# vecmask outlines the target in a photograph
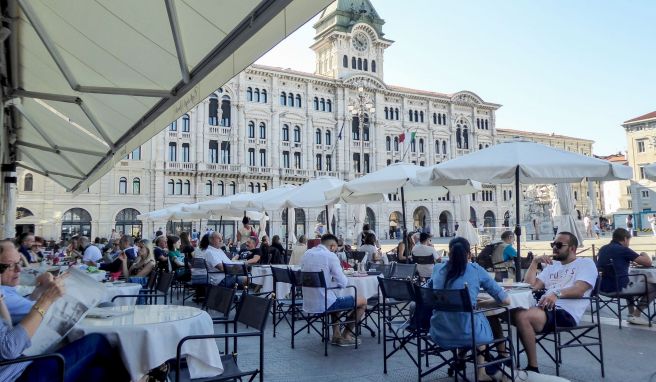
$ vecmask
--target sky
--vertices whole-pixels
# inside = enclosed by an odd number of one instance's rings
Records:
[[[386,50],[384,66],[386,84],[447,93],[465,90],[473,91],[487,101],[503,105],[497,112],[497,128],[560,134],[594,140],[593,154],[606,155],[626,150],[626,136],[621,125],[624,121],[656,110],[656,0],[613,1],[553,0],[549,1],[517,0],[462,0],[458,1],[426,0],[373,0],[372,4],[386,23],[383,27],[384,36],[396,42]],[[314,72],[315,53],[308,47],[313,43],[315,17],[262,57],[256,63],[310,72]]]

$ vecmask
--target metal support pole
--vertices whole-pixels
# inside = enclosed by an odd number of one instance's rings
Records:
[[[402,215],[402,222],[403,226],[402,231],[402,237],[404,245],[404,251],[405,251],[404,255],[407,259],[408,258],[408,254],[407,253],[409,249],[409,244],[407,232],[406,217],[405,199],[404,196],[404,187],[401,187],[400,191],[401,193]]]
[[[521,252],[521,238],[520,215],[520,195],[519,172],[519,166],[517,166],[515,170],[515,213],[516,217],[515,234],[517,242],[517,255],[514,259],[515,271],[515,278],[517,282],[521,281],[521,264],[520,260]]]

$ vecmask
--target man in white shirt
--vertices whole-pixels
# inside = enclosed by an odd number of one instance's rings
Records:
[[[526,350],[528,361],[527,371],[539,373],[537,360],[536,345],[536,333],[547,333],[553,331],[557,321],[559,327],[572,327],[578,325],[590,302],[580,298],[589,296],[598,276],[598,272],[592,259],[586,258],[577,258],[576,253],[578,242],[576,236],[568,232],[560,232],[552,244],[553,255],[536,257],[532,262],[526,273],[525,281],[531,285],[534,290],[546,289],[537,306],[527,310],[519,310],[515,315],[515,324],[518,330],[520,339]],[[547,265],[538,276],[536,266],[541,263]]]
[[[225,273],[223,273],[223,263],[230,263],[230,260],[220,248],[222,246],[223,240],[222,234],[218,232],[213,232],[209,237],[209,245],[205,252],[206,261],[210,269],[210,283],[214,285],[220,284],[225,279]]]
[[[301,267],[303,272],[317,272],[322,271],[328,288],[338,287],[343,288],[347,286],[348,280],[344,274],[338,258],[335,253],[338,247],[336,237],[331,234],[324,234],[321,239],[321,244],[306,251],[301,260]],[[322,313],[326,311],[352,308],[357,305],[357,321],[361,319],[366,307],[366,299],[359,294],[356,301],[352,295],[337,297],[332,289],[326,291],[322,288],[311,288],[303,287],[303,311],[310,313]],[[350,323],[341,333],[338,324],[333,324],[333,337],[330,343],[340,346],[352,346],[356,343],[352,335],[354,331],[354,324]],[[332,322],[336,322],[338,315],[334,314]],[[348,318],[352,321],[352,315]]]
[[[80,246],[84,249],[83,256],[83,263],[90,266],[97,266],[99,262],[102,258],[101,252],[99,248],[93,245],[92,246],[88,237],[83,236],[79,238]]]
[[[432,246],[430,234],[423,232],[419,234],[419,242],[421,243],[415,245],[412,250],[412,257],[432,256],[433,260],[439,261],[440,257],[434,247]],[[426,278],[431,277],[434,265],[434,264],[417,264],[417,271],[420,277]]]

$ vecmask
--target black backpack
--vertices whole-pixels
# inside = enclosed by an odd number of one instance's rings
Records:
[[[476,261],[479,265],[485,269],[494,269],[494,264],[492,256],[497,246],[501,244],[501,241],[496,243],[492,243],[485,246],[478,255]]]

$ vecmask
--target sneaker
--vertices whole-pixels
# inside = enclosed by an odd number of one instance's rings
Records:
[[[631,316],[626,320],[630,323],[636,325],[649,325],[649,321],[645,318],[641,316],[637,317],[635,316]]]

